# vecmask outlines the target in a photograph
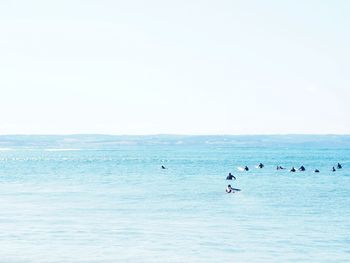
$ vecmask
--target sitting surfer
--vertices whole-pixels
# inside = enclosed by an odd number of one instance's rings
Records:
[[[166,167],[162,165],[161,168],[162,169],[166,169]]]
[[[285,169],[285,168],[281,166],[277,166],[276,168],[277,170],[281,170]]]
[[[236,180],[236,177],[230,173],[229,174],[226,178],[226,180],[232,180],[232,179]]]
[[[291,168],[290,172],[296,172],[296,170],[293,166],[292,169]]]
[[[244,168],[245,171],[249,171],[249,169],[246,165]]]
[[[228,185],[225,191],[227,192],[225,193],[234,193],[234,191],[240,191],[240,189],[232,188],[231,185]]]
[[[305,171],[306,170],[304,166],[303,165],[297,170],[301,171]]]
[[[339,162],[337,165],[337,169],[342,169],[342,166]]]
[[[261,170],[264,166],[261,162],[258,166]]]
[[[315,173],[319,173],[320,171],[317,169],[314,170]]]
[[[332,171],[335,172],[336,170],[334,166],[333,165]]]

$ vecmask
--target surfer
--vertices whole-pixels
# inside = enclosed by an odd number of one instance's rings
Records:
[[[303,165],[297,170],[301,171],[305,171],[306,170],[304,166]]]
[[[246,165],[244,168],[245,171],[249,171],[249,169]]]
[[[162,169],[166,169],[166,167],[162,165],[161,168]]]
[[[296,172],[296,170],[293,166],[292,169],[291,168],[290,172]]]
[[[232,179],[236,180],[236,177],[230,173],[229,174],[226,178],[226,180],[232,180]]]
[[[336,170],[334,166],[333,165],[332,171],[335,172]]]
[[[261,170],[264,166],[261,162],[258,166]]]
[[[285,169],[285,168],[281,166],[277,166],[276,168],[277,170],[281,170]]]
[[[337,169],[342,169],[342,166],[339,162],[337,165]]]
[[[320,171],[317,169],[314,170],[315,173],[319,173]]]
[[[232,188],[231,185],[228,185],[225,191],[227,192],[225,193],[234,193],[234,191],[240,191],[240,189]]]

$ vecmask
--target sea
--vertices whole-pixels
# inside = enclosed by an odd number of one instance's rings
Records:
[[[324,135],[222,136],[193,136],[175,135],[129,136],[95,135],[34,136],[13,135],[0,137],[0,263],[51,263],[182,262],[350,262],[350,136]],[[224,191],[228,184],[242,191],[228,194]],[[298,169],[302,164],[307,171],[288,172],[292,166]],[[227,181],[226,177],[230,171],[238,180]],[[331,170],[338,162],[342,165],[342,169]],[[240,171],[243,166],[248,166],[250,171]],[[263,169],[255,168],[259,163],[264,163]],[[278,164],[288,169],[276,170]]]

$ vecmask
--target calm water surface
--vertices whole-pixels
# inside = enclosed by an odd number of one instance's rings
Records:
[[[0,150],[0,262],[104,262],[302,262],[350,262],[350,149],[337,147],[329,148],[320,146],[306,147],[250,147],[226,145],[144,145],[134,146],[122,145],[111,150],[86,150],[10,149]],[[225,178],[230,171],[238,178],[230,184],[243,190],[234,194],[225,194],[224,190],[228,183]],[[286,167],[305,165],[307,172],[290,173],[286,171],[275,171],[277,163]],[[343,169],[333,173],[331,169],[339,160],[343,165]],[[250,172],[241,172],[236,168],[243,165],[251,167]],[[262,170],[254,168],[260,161],[266,165]],[[321,169],[318,175],[311,171],[316,168]],[[167,166],[166,170],[159,169],[161,165]]]

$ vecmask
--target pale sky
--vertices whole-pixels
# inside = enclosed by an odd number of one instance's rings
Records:
[[[250,134],[329,133],[350,134],[350,1],[277,1],[221,0],[203,1],[179,0],[175,1],[155,0],[143,1],[63,0],[57,1],[1,0],[0,8],[0,134],[61,134],[84,133],[125,134]]]

